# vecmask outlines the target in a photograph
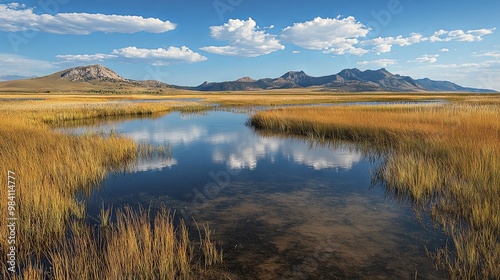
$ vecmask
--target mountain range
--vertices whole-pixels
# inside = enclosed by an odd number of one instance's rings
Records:
[[[72,68],[43,77],[0,82],[0,90],[19,91],[66,91],[71,90],[104,92],[109,91],[165,91],[175,89],[180,89],[200,91],[232,91],[307,88],[316,88],[327,91],[361,92],[366,91],[417,92],[429,91],[442,92],[458,92],[491,93],[497,91],[486,89],[481,89],[464,87],[448,81],[436,81],[428,79],[414,79],[410,77],[391,73],[383,68],[376,70],[345,69],[336,74],[318,77],[309,76],[304,71],[291,71],[277,78],[268,78],[256,80],[249,77],[244,77],[234,81],[220,82],[205,82],[197,87],[176,86],[153,80],[139,81],[123,78],[112,70],[100,65],[91,65]]]
[[[315,87],[320,87],[326,90],[339,91],[351,91],[355,92],[366,91],[382,91],[405,92],[434,91],[487,93],[496,91],[492,90],[463,87],[454,83],[447,81],[435,81],[427,78],[423,79],[414,79],[408,76],[402,76],[397,74],[393,74],[383,68],[376,70],[370,70],[362,71],[355,68],[353,69],[345,69],[336,74],[327,76],[316,77],[310,76],[302,71],[291,71],[277,78],[271,79],[269,78],[256,80],[246,77],[233,81],[214,83],[210,83],[206,82],[193,89],[204,91],[230,91],[247,90],[270,89],[302,88]]]

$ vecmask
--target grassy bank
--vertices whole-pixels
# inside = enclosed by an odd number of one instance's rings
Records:
[[[500,121],[500,106],[496,103],[488,102],[472,105],[461,102],[454,105],[398,106],[367,106],[307,108],[308,107],[281,109],[256,113],[251,119],[251,125],[262,130],[307,136],[313,139],[338,139],[352,141],[386,155],[385,160],[377,174],[378,179],[382,181],[389,195],[397,199],[412,203],[416,209],[427,211],[452,237],[454,248],[445,248],[434,253],[437,260],[448,269],[452,278],[467,279],[500,279]]]
[[[108,103],[78,102],[73,100],[57,101],[9,101],[0,103],[0,181],[7,186],[9,170],[14,172],[16,190],[14,215],[18,218],[16,222],[16,259],[19,273],[15,279],[42,279],[52,266],[51,279],[134,279],[141,273],[147,270],[146,279],[157,279],[165,274],[172,275],[171,279],[187,279],[202,272],[205,267],[197,264],[220,262],[220,254],[206,234],[197,244],[190,244],[185,227],[175,230],[171,217],[165,213],[152,217],[144,213],[133,213],[128,210],[118,210],[116,224],[102,227],[96,230],[83,221],[86,217],[84,205],[74,198],[78,191],[88,191],[110,171],[121,170],[136,160],[140,153],[150,153],[151,149],[126,138],[114,134],[104,135],[93,134],[69,135],[51,129],[67,121],[122,116],[151,116],[155,114],[169,112],[185,104],[163,103]],[[7,227],[8,208],[7,187],[0,200],[1,226],[0,253],[5,258],[10,251],[8,240],[9,233]],[[6,279],[9,273],[3,264],[0,274]],[[210,248],[212,253],[204,255],[205,248]],[[165,151],[162,146],[157,152]],[[152,226],[149,219],[154,219]]]

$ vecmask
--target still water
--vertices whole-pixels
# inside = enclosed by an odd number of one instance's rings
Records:
[[[198,115],[173,113],[154,119],[143,119],[109,122],[90,128],[105,131],[113,130],[136,140],[172,145],[172,157],[167,160],[140,161],[127,173],[108,176],[99,188],[86,200],[90,215],[95,215],[102,203],[115,207],[141,204],[154,210],[162,205],[175,210],[178,215],[202,223],[208,223],[215,232],[214,239],[221,243],[225,259],[225,268],[238,279],[416,279],[441,279],[446,276],[434,268],[432,260],[425,254],[425,248],[433,249],[444,244],[446,237],[427,220],[417,220],[410,206],[401,204],[385,194],[383,187],[371,186],[371,173],[376,169],[378,162],[370,159],[346,145],[331,147],[311,144],[304,140],[278,136],[260,135],[244,124],[250,115],[242,113],[213,111]]]

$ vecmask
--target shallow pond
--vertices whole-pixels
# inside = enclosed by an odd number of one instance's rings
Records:
[[[444,244],[446,237],[428,222],[417,220],[410,206],[402,204],[386,195],[383,188],[371,185],[371,174],[379,164],[346,145],[331,147],[311,144],[303,140],[278,136],[262,136],[245,125],[249,114],[221,111],[213,111],[197,115],[173,113],[154,119],[143,119],[107,122],[91,129],[108,131],[112,130],[137,140],[155,143],[169,143],[173,149],[171,159],[139,162],[129,173],[109,175],[99,188],[87,200],[89,214],[95,216],[102,203],[116,207],[141,204],[146,208],[150,205],[153,210],[162,205],[175,209],[176,213],[190,220],[194,218],[199,224],[207,222],[215,233],[214,239],[221,243],[225,258],[225,269],[234,274],[237,279],[333,279],[337,278],[386,279],[441,279],[447,277],[441,272],[435,270],[432,260],[425,254],[425,247],[433,249]]]

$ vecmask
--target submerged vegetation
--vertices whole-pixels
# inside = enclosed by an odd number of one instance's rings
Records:
[[[500,104],[492,102],[483,102],[478,104],[417,105],[413,106],[405,105],[330,107],[309,107],[289,108],[260,112],[252,116],[250,122],[255,128],[266,131],[307,136],[312,139],[330,139],[354,141],[366,149],[370,149],[386,156],[384,161],[376,175],[376,179],[384,185],[389,196],[410,203],[419,211],[425,211],[449,233],[453,242],[452,248],[442,248],[432,253],[439,264],[447,268],[451,278],[466,279],[500,279]]]
[[[16,247],[16,269],[19,273],[9,278],[16,279],[130,279],[189,279],[205,272],[205,264],[216,264],[221,262],[222,255],[210,239],[210,231],[205,227],[197,242],[191,243],[183,222],[176,230],[171,216],[164,210],[153,217],[143,211],[135,213],[129,209],[116,209],[116,224],[110,221],[110,211],[101,210],[101,227],[95,228],[85,222],[86,216],[84,204],[76,200],[75,194],[80,191],[88,192],[109,172],[122,170],[142,156],[155,156],[166,157],[170,152],[166,146],[151,147],[112,133],[108,134],[85,133],[80,135],[65,134],[51,129],[68,121],[116,116],[142,116],[171,111],[183,104],[147,103],[100,103],[69,101],[10,101],[1,103],[0,120],[0,181],[8,183],[8,170],[15,173],[15,185]],[[3,218],[0,223],[3,232],[0,236],[0,254],[5,257],[9,251],[7,219]],[[0,200],[0,212],[4,218],[8,216],[8,198],[5,194]],[[0,274],[4,280],[12,275],[3,264]]]

